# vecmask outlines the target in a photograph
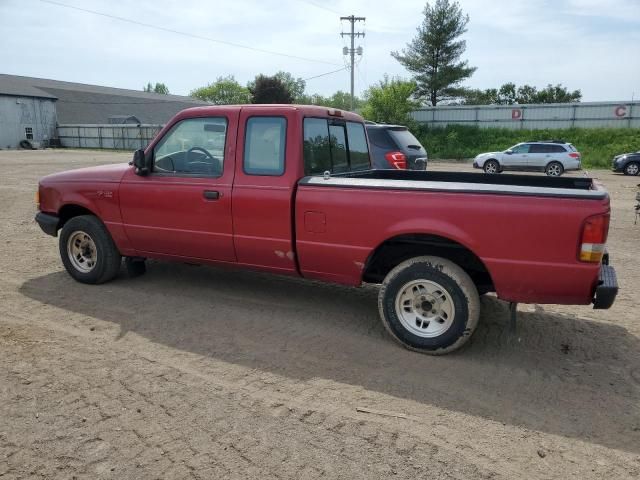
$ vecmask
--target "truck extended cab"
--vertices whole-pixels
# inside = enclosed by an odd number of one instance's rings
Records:
[[[463,345],[479,323],[480,295],[491,291],[507,302],[574,304],[594,304],[594,308],[609,308],[617,294],[617,281],[605,251],[610,211],[608,193],[590,178],[552,178],[531,176],[419,171],[370,170],[368,142],[362,118],[352,113],[315,106],[275,105],[197,107],[180,112],[168,123],[146,149],[137,151],[132,163],[79,169],[47,176],[39,182],[37,222],[46,233],[55,236],[60,232],[59,248],[63,264],[71,276],[81,282],[94,284],[109,281],[119,273],[123,256],[129,273],[144,273],[145,258],[248,268],[354,286],[367,282],[381,284],[378,303],[381,319],[392,337],[407,348],[431,354],[447,353]]]

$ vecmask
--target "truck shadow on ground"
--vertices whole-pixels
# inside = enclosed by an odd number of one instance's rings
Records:
[[[99,287],[78,284],[61,271],[24,282],[20,293],[38,301],[119,325],[117,341],[130,331],[169,347],[300,380],[319,378],[331,380],[438,407],[640,454],[640,340],[622,327],[567,315],[552,314],[539,309],[531,313],[520,313],[517,336],[509,333],[507,304],[490,297],[484,297],[481,324],[468,346],[458,353],[442,357],[432,357],[406,351],[391,340],[378,320],[376,287],[356,289],[256,273],[150,262],[147,275],[134,279],[121,278]]]

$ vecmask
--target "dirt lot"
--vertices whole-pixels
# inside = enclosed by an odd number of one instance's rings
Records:
[[[509,335],[506,305],[492,297],[484,298],[481,324],[470,345],[457,354],[435,358],[404,351],[389,339],[377,317],[376,288],[352,289],[259,274],[151,262],[145,276],[94,287],[76,283],[62,270],[55,239],[44,235],[33,221],[33,197],[38,178],[55,171],[129,159],[129,154],[68,151],[0,152],[0,306],[0,478],[296,478],[562,479],[640,478],[640,326],[636,292],[640,284],[640,226],[633,226],[632,206],[638,179],[594,171],[612,194],[613,215],[609,246],[623,288],[612,310],[598,312],[586,307],[521,305],[518,336]],[[357,407],[398,412],[406,419],[359,412]],[[469,169],[465,166],[435,165],[431,168]]]

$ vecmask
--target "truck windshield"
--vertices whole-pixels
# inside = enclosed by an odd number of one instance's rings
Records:
[[[366,170],[370,168],[368,146],[363,123],[331,120],[324,118],[304,118],[304,144],[303,148],[305,175],[321,174],[327,171],[334,173],[340,173],[359,170]]]

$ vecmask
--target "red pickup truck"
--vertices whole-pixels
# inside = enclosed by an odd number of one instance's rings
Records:
[[[594,308],[610,308],[617,293],[617,281],[605,250],[610,215],[609,196],[599,184],[588,178],[508,175],[422,171],[370,170],[368,142],[362,118],[352,113],[315,106],[271,105],[197,107],[181,112],[168,123],[146,149],[135,152],[132,163],[85,168],[46,176],[39,184],[37,222],[48,235],[60,235],[59,248],[63,264],[71,276],[82,283],[104,283],[119,273],[123,257],[130,274],[144,273],[146,258],[249,268],[355,286],[364,282],[381,284],[378,303],[381,319],[393,338],[408,348],[437,355],[457,349],[471,336],[479,321],[480,295],[490,292],[511,303],[594,304]]]

